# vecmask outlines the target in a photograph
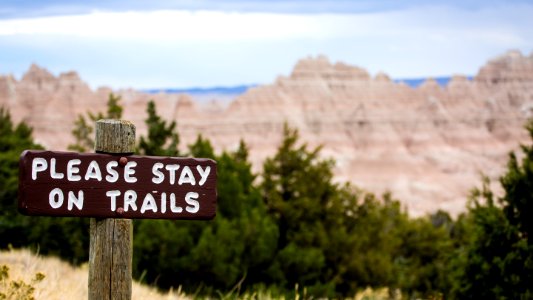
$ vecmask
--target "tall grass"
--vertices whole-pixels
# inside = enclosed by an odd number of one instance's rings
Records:
[[[88,266],[75,267],[55,257],[43,257],[24,249],[18,250],[0,251],[0,299],[48,299],[53,300],[88,299]],[[300,288],[296,284],[293,297],[283,296],[282,292],[264,287],[258,287],[253,290],[241,293],[237,290],[218,295],[219,299],[271,300],[276,299],[298,300],[313,299],[307,295],[306,288]],[[133,282],[132,293],[132,299],[169,300],[184,300],[193,298],[184,294],[180,288],[163,293],[153,288]],[[356,294],[352,299],[357,300],[373,300],[392,299],[397,300],[402,299],[401,291],[393,291],[392,296],[388,288],[374,289],[368,288]]]
[[[6,276],[0,276],[0,294],[6,295],[5,299],[45,299],[58,300],[63,299],[67,300],[74,299],[87,299],[88,295],[88,266],[84,265],[78,268],[72,266],[54,257],[43,257],[33,254],[28,250],[11,250],[0,252],[0,272]],[[189,299],[180,289],[163,294],[155,289],[134,282],[132,288],[132,299],[176,300]]]

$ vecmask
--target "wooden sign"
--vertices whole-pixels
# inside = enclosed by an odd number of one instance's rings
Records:
[[[208,159],[164,157],[125,155],[115,155],[95,153],[80,153],[49,151],[35,151],[31,150],[21,153],[19,165],[19,211],[26,215],[110,218],[192,219],[212,219],[216,213],[216,179],[217,173],[215,161]]]

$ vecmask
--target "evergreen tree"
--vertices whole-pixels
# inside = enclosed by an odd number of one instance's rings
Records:
[[[42,147],[34,142],[32,136],[32,129],[23,122],[16,124],[12,122],[10,114],[6,109],[0,107],[0,217],[0,247],[5,247],[9,244],[16,246],[21,246],[24,242],[28,233],[28,218],[20,215],[17,210],[18,180],[18,170],[19,158],[23,150],[32,149],[42,149]]]
[[[212,224],[214,233],[212,247],[213,252],[221,251],[219,247],[233,248],[237,259],[235,274],[233,280],[227,287],[232,287],[238,280],[243,279],[243,286],[266,281],[268,277],[265,271],[270,264],[275,254],[277,247],[278,229],[272,218],[268,215],[259,190],[254,182],[256,177],[252,172],[252,167],[248,159],[248,153],[247,146],[241,141],[239,148],[233,153],[224,152],[217,158],[218,170],[218,183],[217,216]],[[233,232],[238,236],[236,240],[224,246],[216,242],[227,236],[229,232]],[[232,264],[230,260],[226,260],[228,265]]]
[[[356,198],[341,192],[339,187],[333,183],[333,161],[320,159],[319,155],[320,147],[309,151],[306,144],[298,145],[298,132],[285,125],[283,140],[275,156],[266,160],[264,165],[262,189],[264,201],[279,227],[278,252],[269,270],[272,277],[288,289],[296,284],[309,287],[309,292],[316,296],[334,296],[336,282],[330,279],[340,276],[342,266],[335,263],[339,262],[336,251],[346,251],[350,248],[349,241],[350,230],[346,221],[346,210],[355,205]],[[332,250],[332,245],[340,247]]]
[[[500,180],[505,193],[496,204],[495,196],[491,190],[487,179],[484,180],[482,189],[474,191],[470,201],[468,219],[472,227],[472,235],[463,254],[458,258],[458,262],[463,264],[462,272],[459,272],[458,279],[455,285],[455,294],[458,298],[495,299],[529,299],[533,297],[533,244],[530,238],[533,214],[533,145],[522,145],[523,157],[520,164],[515,154],[511,152],[505,175]],[[533,120],[526,126],[533,140]]]
[[[159,286],[167,287],[181,285],[192,291],[201,286],[205,286],[207,290],[203,293],[209,293],[209,289],[215,288],[227,291],[236,285],[244,286],[255,283],[264,279],[264,272],[276,250],[277,228],[267,215],[258,190],[252,183],[255,176],[251,172],[251,165],[247,160],[245,145],[241,143],[241,148],[235,153],[224,153],[218,158],[213,152],[213,147],[207,139],[199,136],[195,143],[189,146],[190,155],[197,157],[209,157],[217,159],[218,197],[217,217],[211,221],[136,221],[134,245],[134,264],[137,276],[144,274],[149,283],[157,279]]]
[[[86,152],[93,151],[94,147],[94,129],[93,125],[97,120],[104,119],[120,119],[122,116],[123,107],[119,104],[121,97],[110,93],[107,104],[107,111],[106,115],[101,112],[94,114],[89,112],[86,117],[80,114],[75,122],[75,124],[72,133],[75,139],[75,143],[68,146],[68,149],[78,152]]]
[[[104,117],[107,119],[120,119],[122,118],[123,108],[120,104],[121,97],[113,94],[114,93],[110,93],[107,104],[107,115]]]
[[[181,222],[166,220],[144,220],[134,220],[133,263],[133,272],[135,277],[152,282],[156,280],[159,285],[166,288],[182,284],[189,275],[185,273],[188,255],[193,247],[197,242],[197,238],[201,232],[201,228],[195,228],[189,221]],[[179,153],[177,149],[179,140],[178,134],[175,130],[176,125],[174,121],[168,125],[157,113],[154,101],[149,101],[147,108],[148,117],[145,121],[148,132],[147,136],[141,136],[137,152],[142,155],[161,156],[178,156]]]
[[[523,154],[521,164],[515,154],[511,152],[507,168],[507,172],[501,179],[501,184],[505,191],[505,194],[501,201],[504,207],[504,213],[510,224],[515,227],[518,233],[529,246],[533,245],[533,229],[533,145],[522,145],[521,147]],[[533,140],[533,119],[526,126],[532,140]]]
[[[204,138],[200,133],[197,137],[196,142],[191,145],[189,145],[189,154],[191,157],[204,158],[208,158],[215,159],[215,155],[213,147],[208,139]]]
[[[377,288],[382,286],[399,287],[398,279],[401,275],[399,268],[392,263],[398,260],[402,260],[399,250],[402,243],[401,231],[406,227],[407,215],[401,211],[399,203],[391,199],[389,195],[385,195],[383,201],[371,194],[359,191],[352,209],[345,219],[348,224],[349,234],[347,238],[350,242],[346,244],[346,251],[350,257],[344,259],[344,266],[343,283],[341,291],[346,295],[368,286]]]
[[[32,129],[23,122],[16,125],[12,123],[9,112],[0,107],[0,242],[0,247],[4,248],[10,245],[16,247],[30,247],[38,250],[43,254],[56,254],[75,263],[81,263],[87,260],[89,243],[88,234],[88,219],[80,218],[27,217],[18,213],[17,208],[18,178],[18,164],[20,155],[23,150],[42,149],[40,145],[34,143],[32,136]]]
[[[298,284],[307,288],[309,294],[319,297],[338,297],[352,295],[358,290],[368,286],[400,288],[412,296],[439,296],[439,290],[446,286],[444,280],[449,253],[453,250],[450,238],[449,217],[444,213],[437,214],[432,218],[409,219],[407,213],[402,210],[399,202],[386,193],[381,200],[371,194],[348,185],[340,185],[333,182],[333,161],[321,159],[319,155],[320,148],[309,150],[306,145],[298,143],[298,132],[286,125],[282,142],[275,156],[266,160],[264,166],[262,189],[264,201],[279,227],[278,250],[273,262],[268,271],[273,281],[288,288]]]
[[[443,223],[439,224],[431,223],[442,217],[449,217],[441,212],[427,217],[422,217],[408,220],[406,219],[401,228],[396,228],[397,234],[401,241],[397,248],[392,253],[395,264],[395,275],[399,278],[395,278],[393,286],[398,287],[412,298],[417,298],[430,299],[439,298],[450,289],[449,265],[454,248],[449,230]]]
[[[178,148],[179,142],[179,136],[176,129],[176,122],[172,121],[167,126],[167,122],[157,115],[155,103],[151,100],[147,106],[148,117],[145,121],[148,129],[148,133],[147,137],[141,136],[138,149],[139,153],[144,155],[165,156],[179,156],[179,152]]]

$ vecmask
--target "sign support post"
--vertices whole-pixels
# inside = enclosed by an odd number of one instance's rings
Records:
[[[217,178],[217,164],[213,159],[199,158],[145,156],[132,155],[135,149],[135,126],[128,121],[112,120],[98,120],[96,124],[95,153],[80,153],[38,150],[23,150],[19,160],[19,190],[18,209],[20,213],[31,216],[78,217],[90,217],[89,282],[89,300],[110,300],[119,299],[130,300],[132,296],[132,219],[164,219],[207,220],[215,218],[217,194],[216,186]]]
[[[132,219],[92,218],[90,222],[89,280],[89,300],[112,299],[131,299],[132,291]],[[128,121],[110,120],[98,120],[96,125],[95,151],[99,153],[122,154],[132,154],[135,149],[135,126]]]

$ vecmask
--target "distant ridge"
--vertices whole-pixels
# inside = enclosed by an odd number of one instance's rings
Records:
[[[122,99],[124,107],[123,118],[136,124],[139,135],[146,135],[146,103],[153,99],[162,119],[176,121],[180,136],[181,149],[196,142],[199,134],[210,140],[216,152],[237,150],[242,139],[249,148],[249,159],[255,170],[260,170],[266,158],[274,156],[281,142],[284,123],[298,130],[302,141],[313,147],[322,147],[321,157],[335,160],[334,177],[339,183],[348,181],[365,190],[378,194],[391,191],[411,215],[419,216],[442,209],[455,216],[463,211],[471,189],[480,183],[480,172],[496,182],[501,175],[510,151],[517,149],[519,144],[530,139],[523,126],[533,115],[533,53],[526,56],[518,51],[510,51],[483,64],[471,80],[466,75],[438,76],[426,80],[391,78],[385,73],[371,74],[363,68],[339,62],[330,62],[326,56],[310,57],[299,60],[290,73],[278,76],[270,83],[250,88],[250,86],[152,89],[153,95],[131,89],[115,91]],[[33,127],[36,141],[50,149],[63,150],[72,142],[71,132],[78,115],[105,110],[108,97],[113,90],[104,87],[93,90],[73,71],[55,75],[34,64],[19,81],[11,75],[0,76],[0,105],[9,108],[15,122],[24,120]],[[190,94],[175,94],[186,90]]]
[[[409,86],[413,88],[416,88],[426,81],[429,78],[411,78],[409,79],[394,79],[393,81],[396,83],[400,83],[402,82]],[[452,77],[450,76],[444,76],[440,77],[434,77],[433,79],[442,87],[443,87],[447,86]],[[466,76],[468,80],[473,80],[473,76]]]
[[[201,88],[197,87],[189,88],[169,88],[155,89],[151,89],[141,90],[144,92],[151,94],[165,93],[168,94],[179,94],[202,95],[209,94],[232,95],[239,95],[244,93],[250,88],[257,86],[257,84],[252,84],[248,85],[242,85],[227,87],[221,87],[219,86],[215,87]]]
[[[243,94],[251,88],[259,86],[257,84],[252,84],[248,85],[242,85],[226,87],[221,86],[204,88],[197,87],[187,88],[170,88],[150,89],[140,90],[143,92],[150,94],[156,94],[160,93],[169,94],[188,94],[193,96],[208,95],[230,95],[235,96]],[[392,79],[396,83],[404,83],[410,87],[415,88],[419,87],[428,78],[410,78],[406,79]],[[442,76],[433,78],[440,86],[444,87],[448,84],[452,77],[450,76]],[[467,76],[467,80],[472,80],[474,76]]]

